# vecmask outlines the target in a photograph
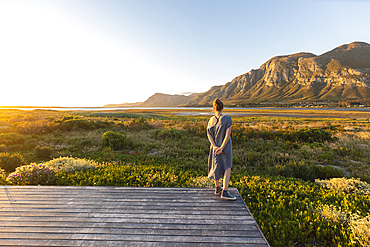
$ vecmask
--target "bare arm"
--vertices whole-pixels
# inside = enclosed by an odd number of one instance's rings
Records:
[[[218,148],[214,141],[212,137],[207,133],[208,138],[211,144],[215,149]]]
[[[212,136],[209,135],[207,130],[207,136],[212,146],[216,149],[218,148],[216,144],[215,143],[215,142],[212,137]],[[209,121],[208,126],[213,126],[215,121],[216,120],[212,117]]]
[[[207,134],[209,140],[211,144],[215,149],[218,148],[211,136],[210,136]]]
[[[231,136],[231,127],[233,126],[231,126],[226,130],[226,134],[222,144],[220,148],[216,149],[215,155],[216,153],[216,155],[222,153],[225,147],[229,141]]]

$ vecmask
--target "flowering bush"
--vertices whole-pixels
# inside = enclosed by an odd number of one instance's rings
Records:
[[[160,172],[158,171],[151,170],[151,171],[143,176],[145,183],[144,187],[155,187],[157,184],[160,185],[164,184],[170,187],[175,186],[177,183],[178,177],[175,173],[174,171],[168,171],[168,172],[164,170]]]
[[[323,180],[317,179],[314,181],[318,184],[325,186],[330,189],[341,191],[347,194],[354,194],[352,193],[370,195],[370,184],[360,181],[360,179],[356,179],[338,178],[333,178],[329,180]]]
[[[193,187],[214,187],[215,185],[214,186],[214,181],[210,179],[206,176],[200,176],[195,178],[191,181],[190,186]]]
[[[60,185],[89,186],[127,186],[150,187],[188,187],[190,182],[194,177],[195,172],[189,171],[183,171],[169,166],[157,164],[156,165],[146,164],[133,164],[129,163],[121,164],[114,164],[110,163],[108,164],[103,164],[96,169],[84,171],[77,171],[67,174],[61,173]]]
[[[370,215],[369,215],[365,217],[361,217],[357,215],[353,215],[350,219],[350,227],[357,240],[361,243],[362,246],[369,247],[370,245]]]
[[[369,232],[369,216],[367,216],[370,208],[370,199],[368,195],[360,194],[352,194],[348,195],[341,192],[333,191],[314,183],[291,178],[275,177],[245,176],[239,178],[234,184],[238,189],[246,204],[252,213],[271,246],[354,246],[361,246],[362,241],[368,240]],[[341,206],[341,213],[331,209]],[[321,208],[321,204],[333,206]],[[334,220],[327,220],[327,216],[329,218]],[[361,215],[361,217],[356,217],[356,215]],[[350,217],[350,221],[346,218]]]
[[[13,185],[55,185],[57,181],[58,170],[54,169],[43,164],[31,164],[25,166],[17,167],[16,170],[7,177],[8,182]]]
[[[79,170],[77,171],[83,171],[89,169],[93,169],[97,167],[98,163],[95,162],[90,160],[77,158],[69,157],[59,157],[45,163],[43,164],[46,166],[59,171],[63,171],[67,173]]]
[[[211,188],[215,187],[215,183],[214,180],[210,179],[206,176],[200,176],[195,178],[190,182],[189,186],[192,187],[204,187]],[[223,186],[223,178],[220,178],[219,181],[220,185]],[[229,186],[232,186],[233,184],[233,182],[231,180],[229,183]]]
[[[349,226],[355,239],[363,246],[370,247],[370,214],[364,217],[361,216],[356,213],[346,212],[348,211],[342,211],[341,208],[338,208],[332,205],[324,205],[322,204],[315,209],[320,215],[322,217],[331,223],[331,224],[336,223],[340,223],[344,225]]]

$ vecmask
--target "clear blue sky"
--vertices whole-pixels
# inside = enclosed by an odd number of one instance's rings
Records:
[[[273,56],[290,54],[300,52],[310,52],[319,55],[340,45],[356,41],[370,42],[370,1],[351,0],[305,1],[293,0],[289,1],[209,0],[51,0],[0,0],[0,78],[1,88],[0,105],[65,106],[102,106],[106,104],[143,101],[155,93],[178,94],[188,92],[203,92],[215,85],[222,85],[230,81],[235,77],[257,68]]]

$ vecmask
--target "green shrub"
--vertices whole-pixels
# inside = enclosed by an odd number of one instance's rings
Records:
[[[16,168],[25,164],[27,164],[26,163],[22,155],[20,154],[3,152],[1,153],[0,154],[0,167],[4,169],[7,173],[15,171]]]
[[[61,121],[65,122],[66,121],[75,119],[74,118],[74,116],[63,116],[62,120]]]
[[[0,144],[0,152],[5,152],[7,149],[6,145],[2,144]]]
[[[305,128],[290,132],[285,132],[282,136],[283,140],[288,140],[293,142],[295,141],[299,142],[312,143],[316,142],[318,143],[322,143],[326,141],[332,142],[334,139],[332,136],[331,132],[328,131],[320,128]]]
[[[69,173],[69,172],[78,171],[84,171],[90,169],[95,169],[98,165],[99,164],[95,162],[90,160],[77,158],[69,157],[60,157],[44,163],[45,166],[50,167],[59,171],[63,171]]]
[[[81,119],[80,118],[72,116],[65,116],[61,119],[63,120],[59,120],[53,121],[56,123],[59,130],[67,131],[78,130],[92,130],[100,128],[104,128],[112,126],[115,123],[111,122],[104,121],[96,120],[98,121]]]
[[[311,165],[307,164],[303,161],[296,162],[295,160],[290,160],[284,165],[277,165],[269,169],[269,174],[272,175],[281,175],[279,176],[298,178],[308,181],[314,181],[316,177],[315,172],[313,165]]]
[[[149,129],[150,127],[150,126],[146,118],[142,117],[140,117],[137,121],[134,117],[131,121],[128,127],[131,129]]]
[[[60,124],[60,128],[65,131],[80,130],[80,129],[87,130],[91,130],[95,128],[95,125],[93,121],[91,121],[80,119],[71,119],[64,121]]]
[[[326,130],[319,128],[304,128],[296,130],[282,130],[274,131],[262,129],[262,130],[251,128],[250,127],[246,128],[236,125],[233,131],[233,140],[237,143],[242,143],[251,138],[259,138],[267,140],[277,140],[292,143],[316,143],[316,147],[318,143],[331,142],[336,140],[332,135],[332,133]]]
[[[23,144],[25,140],[25,136],[21,134],[15,133],[1,133],[0,136],[0,144],[3,144],[7,146],[16,145],[16,144],[21,145]]]
[[[141,164],[133,164],[128,163],[120,165],[111,164],[101,165],[98,169],[83,171],[76,171],[73,173],[62,175],[60,185],[94,186],[127,186],[150,187],[188,187],[194,176],[194,172],[190,171],[184,171],[163,165]]]
[[[185,131],[181,131],[170,127],[171,128],[163,129],[157,129],[154,133],[154,138],[157,139],[180,139],[185,135]]]
[[[53,149],[49,147],[41,147],[37,146],[34,150],[34,156],[37,158],[41,158],[46,159],[50,158],[51,154],[52,156],[53,150]]]
[[[0,185],[6,185],[7,183],[5,170],[1,168],[0,169]]]
[[[57,174],[57,170],[50,167],[48,167],[43,164],[31,164],[25,166],[17,167],[16,170],[7,177],[8,182],[13,185],[55,185],[58,179]]]
[[[118,133],[111,131],[107,131],[109,132],[105,132],[102,136],[102,146],[105,147],[109,147],[114,150],[121,150],[127,148],[132,148],[135,146],[133,141],[125,136],[119,133]]]
[[[330,166],[316,166],[314,167],[315,171],[315,177],[321,179],[325,179],[338,177],[342,177],[345,175],[344,171],[338,168]]]
[[[206,125],[203,124],[187,123],[185,127],[189,135],[192,136],[205,137],[207,136],[206,129]]]
[[[104,147],[101,152],[101,156],[104,160],[105,161],[111,161],[114,157],[115,159],[115,154],[113,150],[109,147]]]
[[[23,145],[24,148],[28,150],[33,149],[37,146],[38,142],[38,140],[33,138],[29,139],[26,139],[26,140]]]
[[[359,177],[361,180],[366,182],[370,184],[370,177],[368,176],[359,176]]]
[[[281,247],[290,246],[344,246],[353,247],[361,246],[356,241],[356,237],[348,226],[340,222],[330,222],[323,218],[316,209],[322,204],[332,205],[337,207],[340,206],[347,212],[358,213],[361,217],[365,217],[370,209],[370,200],[369,196],[356,194],[348,195],[327,189],[325,187],[319,186],[309,181],[304,181],[291,178],[275,177],[243,176],[233,183],[233,186],[237,187],[246,204],[252,213],[271,246]]]
[[[91,139],[89,138],[73,137],[69,138],[68,138],[66,142],[71,145],[75,147],[76,148],[82,148],[87,147],[93,145],[93,143]]]

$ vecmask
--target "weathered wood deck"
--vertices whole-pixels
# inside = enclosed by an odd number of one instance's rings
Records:
[[[209,188],[148,188],[126,187],[68,187],[24,186],[0,186],[0,245],[5,246],[140,246],[235,246],[261,246],[265,247],[269,246],[256,223],[236,189],[230,189],[230,193],[238,198],[235,202],[224,201],[214,194],[214,190]]]

